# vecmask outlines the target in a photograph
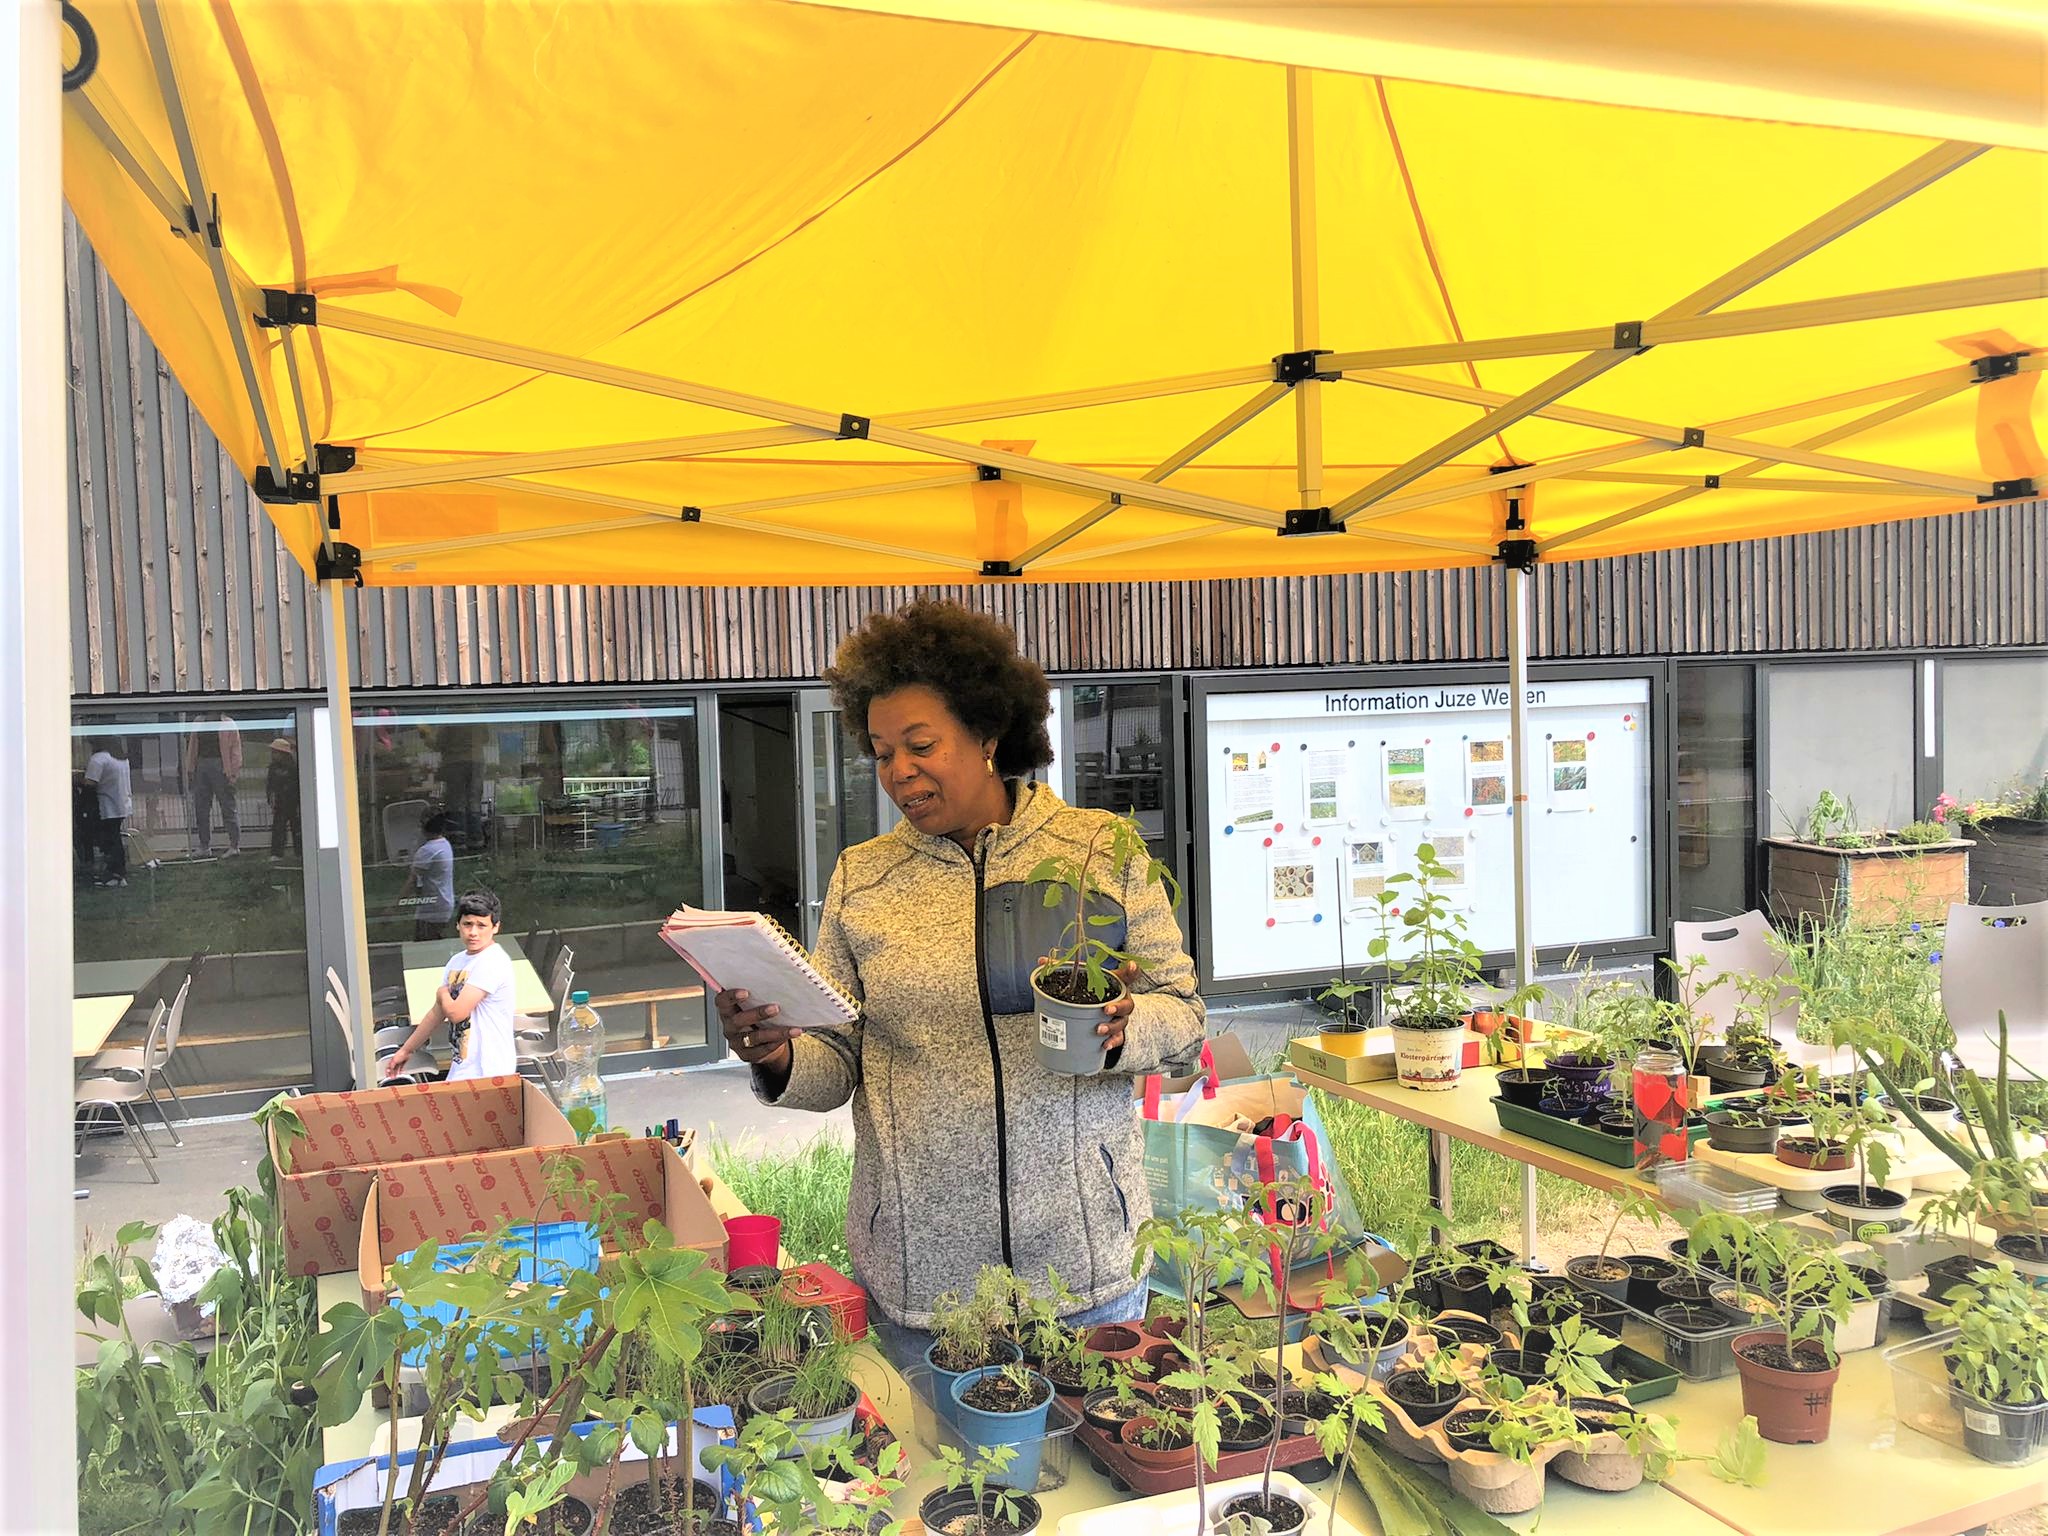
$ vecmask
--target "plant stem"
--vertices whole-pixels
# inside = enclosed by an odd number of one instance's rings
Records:
[[[617,1332],[614,1328],[606,1327],[563,1378],[537,1412],[521,1429],[510,1444],[505,1460],[513,1460],[555,1410],[557,1402],[572,1384],[580,1380],[583,1372],[608,1349]],[[478,1490],[468,1505],[461,1510],[450,1528],[459,1531],[488,1500],[489,1488],[488,1482]],[[579,1389],[576,1401],[581,1402]]]
[[[387,1414],[386,1460],[392,1464],[387,1469],[384,1498],[377,1536],[387,1536],[392,1513],[397,1481],[396,1456],[396,1427],[399,1416],[399,1380],[402,1354],[395,1354],[386,1372]]]

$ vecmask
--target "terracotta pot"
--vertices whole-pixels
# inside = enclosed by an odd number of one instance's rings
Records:
[[[1195,1455],[1193,1444],[1165,1451],[1146,1447],[1139,1442],[1138,1436],[1141,1429],[1155,1422],[1147,1417],[1126,1422],[1119,1431],[1119,1439],[1126,1453],[1137,1465],[1156,1471],[1177,1471],[1192,1465]]]
[[[1085,1346],[1087,1353],[1109,1360],[1123,1360],[1135,1357],[1143,1346],[1143,1336],[1133,1327],[1117,1324],[1105,1324],[1090,1329]]]
[[[1735,1336],[1731,1343],[1741,1381],[1743,1410],[1757,1419],[1759,1432],[1765,1439],[1784,1444],[1818,1444],[1826,1440],[1830,1431],[1833,1393],[1841,1372],[1838,1364],[1824,1370],[1802,1371],[1781,1370],[1750,1360],[1744,1352],[1755,1346],[1787,1343],[1782,1330],[1760,1330]],[[1825,1358],[1821,1345],[1807,1339],[1798,1346],[1798,1354]]]
[[[1787,1138],[1781,1137],[1774,1150],[1777,1160],[1792,1168],[1810,1172],[1834,1172],[1846,1169],[1849,1165],[1849,1156],[1846,1150],[1838,1151],[1816,1163],[1812,1160],[1810,1148],[1795,1148],[1796,1144],[1812,1138]]]

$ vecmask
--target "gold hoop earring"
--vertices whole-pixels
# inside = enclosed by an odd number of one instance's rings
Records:
[[[993,777],[995,773],[992,755],[987,755],[985,758],[985,764],[987,775]]]

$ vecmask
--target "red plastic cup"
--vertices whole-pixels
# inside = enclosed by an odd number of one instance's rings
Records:
[[[757,1265],[775,1267],[778,1263],[781,1225],[780,1217],[770,1215],[748,1215],[724,1220],[728,1240],[728,1270]]]

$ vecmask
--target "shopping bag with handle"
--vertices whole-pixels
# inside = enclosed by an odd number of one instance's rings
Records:
[[[1183,1087],[1155,1076],[1144,1079],[1140,1089],[1147,1182],[1154,1214],[1167,1217],[1186,1210],[1234,1210],[1268,1205],[1263,1192],[1278,1182],[1304,1179],[1326,1195],[1324,1218],[1340,1249],[1357,1238],[1361,1225],[1355,1203],[1328,1151],[1329,1141],[1318,1109],[1307,1091],[1289,1075],[1223,1077],[1218,1058],[1250,1067],[1240,1045],[1227,1037],[1203,1045],[1200,1073]],[[1159,1270],[1152,1277],[1153,1288],[1173,1292],[1171,1277]]]

